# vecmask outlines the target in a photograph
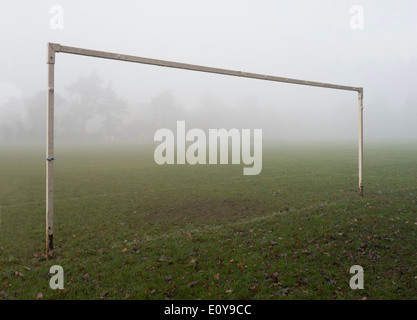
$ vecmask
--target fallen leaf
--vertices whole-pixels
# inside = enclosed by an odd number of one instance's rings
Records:
[[[101,297],[104,298],[105,298],[109,295],[109,291],[103,291],[105,292],[101,293]]]
[[[0,292],[0,297],[3,299],[8,299],[8,297],[7,293],[3,290],[1,291]]]

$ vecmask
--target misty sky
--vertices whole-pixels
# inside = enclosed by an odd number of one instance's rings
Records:
[[[416,88],[417,60],[417,2],[413,0],[394,1],[390,0],[349,1],[345,0],[253,1],[232,0],[222,1],[177,0],[129,1],[18,1],[2,0],[0,4],[0,116],[7,114],[1,105],[11,97],[29,97],[46,88],[46,42],[55,42],[65,45],[258,73],[339,84],[364,87],[365,140],[417,139],[417,98]],[[65,96],[67,86],[80,77],[95,73],[120,96],[129,102],[130,117],[141,116],[140,106],[162,92],[169,90],[179,105],[191,112],[199,108],[210,108],[210,102],[217,105],[217,112],[210,115],[209,110],[204,110],[204,120],[222,117],[230,119],[227,123],[236,127],[272,127],[281,128],[278,134],[292,138],[337,136],[357,141],[357,93],[237,78],[67,55],[57,53],[56,76],[56,92]],[[350,8],[354,5],[361,5],[364,10],[364,29],[354,30],[350,27],[351,16]],[[54,5],[61,5],[64,11],[63,29],[52,29],[50,8]]]

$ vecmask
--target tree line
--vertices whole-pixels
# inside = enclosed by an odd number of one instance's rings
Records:
[[[66,87],[67,95],[55,94],[55,136],[60,139],[73,141],[89,139],[95,140],[100,139],[144,139],[150,137],[159,126],[170,125],[169,117],[174,117],[180,106],[174,100],[171,91],[165,91],[154,97],[149,102],[133,107],[142,111],[132,116],[128,110],[128,101],[118,96],[110,85],[104,86],[102,80],[95,72],[87,76],[82,76]],[[40,91],[29,97],[11,97],[0,106],[0,142],[5,143],[32,143],[45,141],[46,133],[46,91]]]

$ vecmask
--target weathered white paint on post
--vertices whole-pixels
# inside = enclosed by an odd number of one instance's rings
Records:
[[[362,198],[363,196],[363,89],[362,89],[358,92],[359,112],[359,194]]]
[[[46,153],[46,255],[47,259],[53,256],[53,208],[54,202],[53,204],[54,161],[54,77],[55,55],[55,46],[49,42],[47,51],[48,55],[47,59],[48,71],[47,109],[47,130]]]

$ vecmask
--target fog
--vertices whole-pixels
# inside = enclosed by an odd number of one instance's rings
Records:
[[[1,1],[0,8],[0,144],[43,143],[45,139],[47,65],[46,60],[46,43],[53,42],[64,45],[284,77],[339,84],[364,88],[364,128],[365,142],[375,141],[386,142],[417,139],[417,96],[415,76],[417,72],[417,3],[413,0],[396,1],[382,0],[354,1],[308,0],[290,1],[184,1],[19,1]],[[55,113],[57,142],[102,141],[152,143],[154,132],[161,128],[175,129],[177,120],[185,120],[187,128],[263,129],[265,139],[287,142],[308,141],[356,142],[358,127],[358,101],[356,92],[310,87],[165,68],[58,53],[56,59],[56,111]],[[363,25],[351,24],[357,13],[349,11],[354,4],[363,7]],[[60,6],[62,13],[54,10],[54,6]]]

